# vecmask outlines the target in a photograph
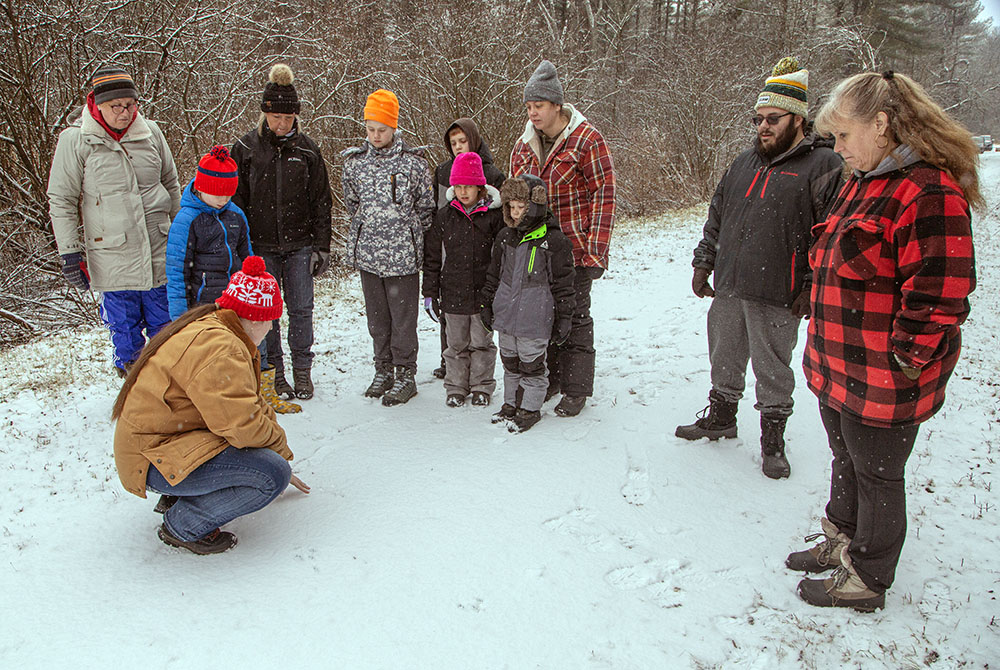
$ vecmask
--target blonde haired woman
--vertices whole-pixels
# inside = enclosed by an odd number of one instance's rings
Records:
[[[943,404],[946,384],[960,355],[960,326],[970,311],[967,296],[976,286],[970,208],[983,206],[977,175],[978,153],[967,130],[948,116],[916,82],[900,74],[861,73],[839,83],[816,119],[817,129],[836,138],[835,149],[853,170],[824,223],[815,227],[816,239],[809,256],[814,275],[804,368],[808,386],[819,398],[821,414],[833,455],[830,498],[822,524],[824,540],[819,546],[787,556],[788,568],[816,573],[835,569],[830,577],[800,581],[799,596],[815,606],[851,607],[865,612],[884,607],[886,590],[892,585],[906,532],[904,471],[921,423],[934,415]]]

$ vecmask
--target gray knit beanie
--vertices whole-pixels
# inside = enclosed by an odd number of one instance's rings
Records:
[[[548,101],[561,106],[564,102],[563,89],[555,67],[549,60],[543,60],[530,77],[524,89],[524,102],[535,101]]]

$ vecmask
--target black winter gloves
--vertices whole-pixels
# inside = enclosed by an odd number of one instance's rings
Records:
[[[811,287],[807,285],[800,292],[793,301],[790,307],[794,317],[800,318],[809,319],[811,315],[810,299]]]
[[[79,252],[61,255],[63,263],[62,271],[66,279],[70,284],[83,291],[88,290],[90,286],[89,281],[89,276],[86,269],[86,265]]]
[[[564,318],[556,321],[553,328],[551,339],[551,343],[558,346],[564,344],[567,340],[570,334],[572,326],[572,320],[569,318]]]
[[[317,277],[323,274],[329,268],[331,260],[331,254],[327,251],[313,251],[311,257],[311,274],[313,277]]]
[[[480,314],[482,323],[487,330],[491,332],[493,331],[493,317],[494,319],[493,311],[491,306],[484,306],[481,310]]]
[[[596,280],[601,278],[604,273],[604,269],[599,267],[586,267],[585,270],[588,276],[592,280]]]
[[[696,267],[694,271],[692,283],[692,288],[695,295],[700,298],[707,297],[715,297],[715,292],[707,281],[712,271],[707,269]]]

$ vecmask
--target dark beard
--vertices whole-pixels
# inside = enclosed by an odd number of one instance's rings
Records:
[[[774,134],[774,142],[768,148],[762,144],[759,136],[755,136],[754,143],[757,151],[765,160],[770,160],[788,151],[792,146],[797,134],[797,130],[794,124],[789,124],[783,131]]]

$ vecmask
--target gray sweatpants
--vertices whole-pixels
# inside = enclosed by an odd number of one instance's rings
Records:
[[[545,355],[549,343],[548,339],[520,338],[500,332],[498,339],[501,358],[504,369],[504,403],[530,411],[537,411],[541,409],[548,385],[548,380]]]
[[[444,384],[447,394],[459,394],[464,396],[472,392],[483,392],[491,395],[495,390],[496,382],[494,376],[497,348],[493,341],[492,333],[484,327],[479,314],[470,315],[449,313],[442,320],[446,326],[447,347],[444,352],[446,372]]]
[[[795,382],[790,363],[798,335],[799,318],[793,316],[790,309],[732,297],[715,296],[708,313],[708,333],[712,388],[725,399],[734,402],[742,398],[745,387],[745,376],[748,358],[751,362],[756,380],[756,409],[766,416],[785,417],[791,415],[793,405],[792,394]]]
[[[416,370],[418,345],[417,336],[417,319],[420,301],[418,274],[392,277],[381,277],[363,270],[360,273],[369,333],[373,340],[374,360],[376,369],[386,369],[396,365]]]

